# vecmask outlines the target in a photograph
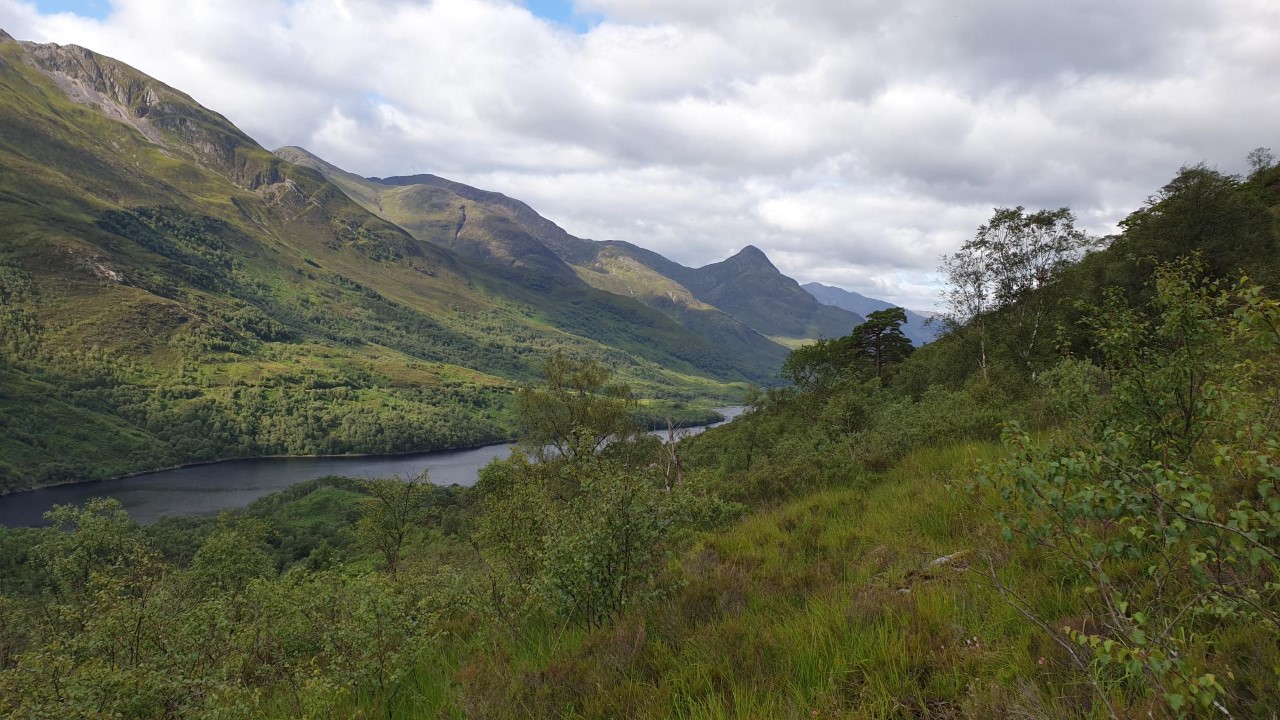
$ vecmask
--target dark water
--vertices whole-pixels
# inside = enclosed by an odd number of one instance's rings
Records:
[[[125,478],[70,484],[0,496],[0,526],[31,526],[43,524],[43,514],[57,504],[81,505],[94,497],[115,497],[138,523],[150,523],[162,516],[212,514],[224,509],[244,507],[256,499],[294,484],[329,475],[356,477],[416,476],[426,469],[430,480],[437,485],[474,485],[479,469],[493,459],[507,457],[512,446],[501,444],[472,449],[389,456],[247,459],[156,472]],[[742,413],[741,406],[716,409],[729,420]],[[701,427],[677,431],[686,435],[696,434],[707,428]]]

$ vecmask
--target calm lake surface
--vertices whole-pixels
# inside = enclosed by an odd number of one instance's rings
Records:
[[[148,524],[163,516],[212,514],[224,509],[244,507],[256,499],[298,483],[329,475],[356,477],[415,476],[426,470],[431,481],[439,485],[473,485],[479,469],[493,459],[507,457],[512,445],[500,444],[480,448],[387,456],[273,458],[234,460],[115,479],[69,484],[0,496],[0,526],[34,526],[44,524],[43,514],[55,505],[81,505],[95,497],[115,497],[138,523]],[[742,406],[716,408],[729,421],[742,413]],[[712,425],[680,430],[685,436],[699,433]],[[653,433],[665,437],[666,431]]]

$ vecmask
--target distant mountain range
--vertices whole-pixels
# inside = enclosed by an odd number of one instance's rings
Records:
[[[535,379],[548,351],[600,358],[649,401],[672,407],[693,397],[733,397],[732,382],[772,383],[789,347],[815,338],[843,336],[864,319],[860,313],[819,302],[753,247],[703,268],[689,268],[625,242],[575,238],[518,200],[430,175],[362,179],[295,147],[270,153],[219,114],[125,64],[79,47],[18,42],[0,30],[0,323],[0,490],[130,472],[190,461],[249,455],[408,451],[476,444],[509,436],[511,389]]]
[[[820,302],[827,305],[838,307],[865,317],[869,313],[896,307],[885,301],[868,297],[855,292],[832,286],[812,282],[801,286]],[[909,310],[904,308],[907,321],[902,328],[904,334],[918,346],[932,341],[942,332],[942,324],[936,318],[936,314]]]
[[[563,282],[577,282],[635,299],[662,312],[714,346],[777,368],[787,352],[778,344],[795,345],[811,338],[844,336],[863,319],[862,315],[818,302],[791,279],[780,273],[759,249],[749,246],[725,261],[694,269],[683,266],[653,252],[622,241],[597,242],[572,236],[521,201],[428,174],[388,178],[364,178],[345,171],[301,148],[284,146],[275,153],[284,160],[318,171],[368,210],[405,229],[422,241],[447,248],[472,259],[543,273]]]

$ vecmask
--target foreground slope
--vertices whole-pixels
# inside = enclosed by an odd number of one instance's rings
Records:
[[[638,302],[540,272],[511,268],[498,272],[415,237],[360,207],[318,173],[283,161],[190,97],[116,61],[74,46],[22,44],[3,34],[0,44],[0,275],[0,490],[123,473],[190,461],[247,455],[406,451],[469,445],[509,436],[508,397],[513,384],[532,376],[549,350],[601,356],[648,396],[691,397],[725,392],[721,381],[742,378],[732,359]]]

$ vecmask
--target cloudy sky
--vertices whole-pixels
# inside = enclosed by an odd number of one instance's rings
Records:
[[[957,247],[999,206],[1072,207],[1089,230],[1104,234],[1185,164],[1203,161],[1230,173],[1244,171],[1249,149],[1280,144],[1280,3],[1270,0],[577,0],[0,0],[0,26],[19,39],[79,44],[126,61],[224,114],[266,146],[300,145],[353,172],[381,176],[430,172],[520,198],[579,237],[629,240],[688,265],[705,265],[755,243],[792,277],[837,285],[923,309],[934,307],[937,257]]]

